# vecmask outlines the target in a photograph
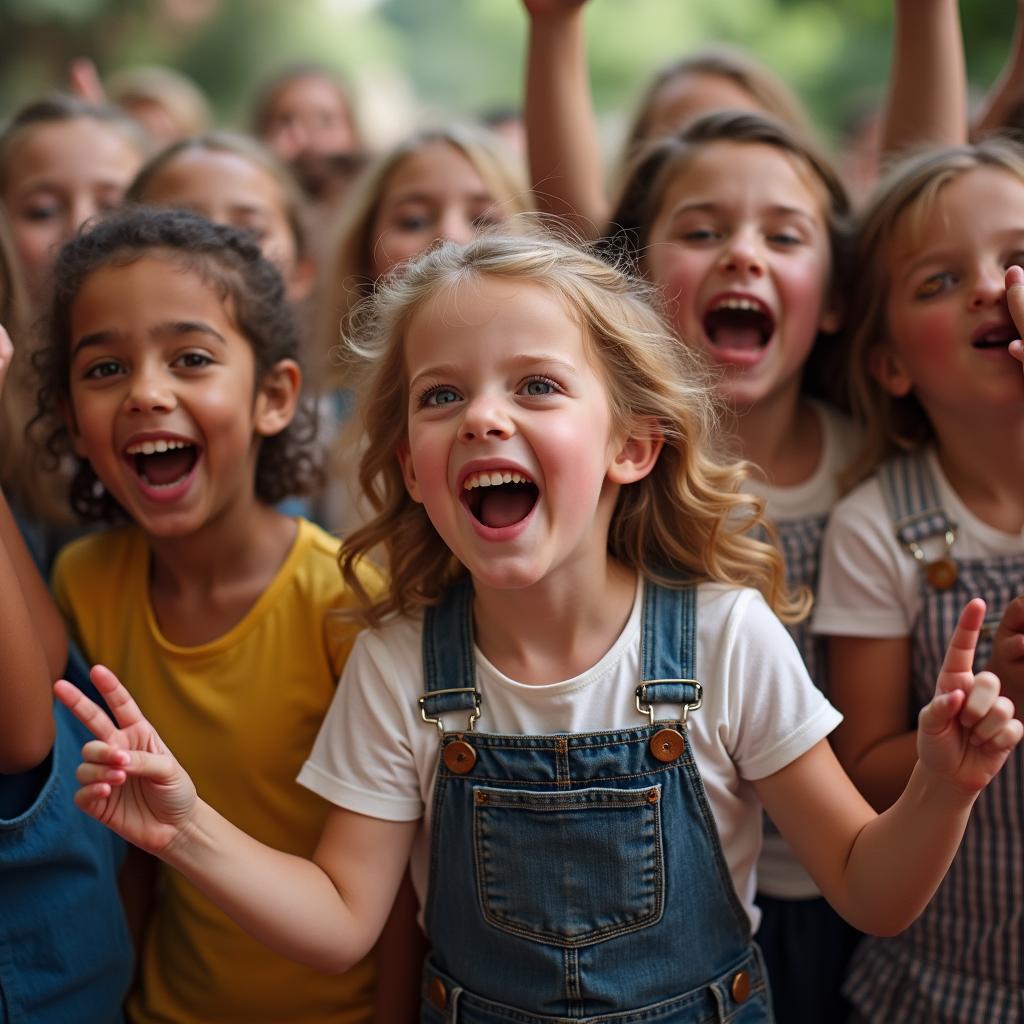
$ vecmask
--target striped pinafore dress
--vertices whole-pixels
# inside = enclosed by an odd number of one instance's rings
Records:
[[[962,844],[943,883],[919,919],[900,935],[887,939],[867,938],[855,955],[844,991],[864,1019],[878,1024],[1020,1024],[1024,1019],[1024,754],[1019,746],[976,802]],[[1024,557],[1002,555],[968,560],[955,558],[956,525],[941,506],[938,488],[923,453],[890,459],[879,471],[882,489],[900,544],[920,565],[921,610],[911,632],[914,712],[931,699],[944,653],[963,606],[973,597],[984,597],[989,611],[974,666],[979,671],[988,661],[995,629],[1007,604],[1024,590]]]
[[[440,729],[439,764],[433,799],[430,878],[424,918],[432,947],[424,972],[422,1019],[425,1024],[763,1024],[772,1020],[761,957],[750,936],[749,920],[736,895],[685,726],[686,709],[699,714],[700,686],[693,680],[696,642],[696,590],[645,585],[642,610],[641,677],[636,694],[638,726],[605,732],[540,735],[479,734],[471,726],[487,695],[476,688],[473,650],[471,585],[467,581],[450,589],[442,605],[426,610],[423,635],[425,692],[419,701],[423,719]],[[674,722],[654,722],[654,706],[674,710]],[[449,731],[440,716],[461,719],[462,732]]]

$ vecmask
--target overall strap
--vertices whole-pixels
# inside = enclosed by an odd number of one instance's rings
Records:
[[[890,459],[879,468],[879,480],[886,505],[893,522],[896,535],[901,544],[912,551],[922,540],[955,532],[957,525],[949,516],[942,506],[937,485],[924,454],[903,454]]]
[[[695,678],[697,593],[695,585],[688,584],[680,588],[668,588],[647,580],[644,588],[641,633],[641,683],[637,690],[637,703],[651,707],[655,704],[680,704],[686,709],[696,709],[701,703],[701,687]]]
[[[440,605],[426,608],[422,636],[422,649],[424,680],[424,693],[418,700],[424,720],[432,720],[447,712],[470,711],[474,721],[480,705],[480,697],[475,685],[475,673],[472,610],[473,590],[468,575],[450,587]]]

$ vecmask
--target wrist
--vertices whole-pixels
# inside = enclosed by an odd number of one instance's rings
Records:
[[[946,813],[968,813],[979,795],[979,791],[966,789],[954,781],[930,768],[925,762],[919,759],[913,770],[904,794],[906,798],[921,807]]]
[[[197,863],[205,854],[213,850],[212,832],[208,818],[216,813],[205,801],[197,797],[192,811],[184,821],[177,825],[175,833],[157,854],[169,866],[184,871],[188,865]]]

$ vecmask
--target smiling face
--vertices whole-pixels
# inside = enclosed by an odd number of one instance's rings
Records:
[[[323,75],[311,74],[294,77],[280,87],[273,97],[264,128],[264,140],[283,160],[292,160],[301,153],[323,156],[350,152],[359,148],[357,135],[347,102],[338,85]]]
[[[735,409],[743,409],[772,396],[799,394],[800,374],[820,329],[834,330],[838,320],[828,309],[831,257],[825,210],[825,194],[799,159],[765,144],[722,141],[702,145],[672,179],[649,232],[646,265],[649,277],[662,291],[681,340],[697,347],[723,371],[719,392]]]
[[[1004,279],[1007,266],[1024,264],[1024,182],[1006,170],[982,166],[965,172],[942,186],[931,208],[914,232],[905,213],[897,224],[886,265],[890,285],[887,304],[887,340],[874,354],[874,374],[889,392],[898,396],[914,393],[938,428],[944,418],[951,423],[962,422],[962,415],[1019,404],[1024,395],[1020,364],[1009,355],[1008,342],[1020,336],[1007,308]]]
[[[409,493],[424,509],[442,539],[473,576],[476,585],[510,589],[529,587],[561,572],[600,574],[606,564],[608,526],[619,486],[645,474],[632,459],[635,453],[614,427],[603,376],[595,366],[582,328],[555,294],[539,283],[479,276],[438,292],[413,316],[404,340],[409,385],[407,446],[398,453]]]
[[[126,512],[151,536],[184,536],[254,500],[254,476],[260,436],[283,428],[272,420],[264,387],[256,388],[253,349],[235,325],[228,307],[215,287],[168,256],[146,255],[124,266],[109,265],[92,273],[83,284],[70,310],[71,347],[69,428],[76,453],[89,461],[97,476]]]
[[[378,278],[398,264],[419,254],[435,241],[443,239],[463,244],[475,237],[481,229],[504,219],[493,195],[468,157],[458,149],[443,140],[428,143],[401,162],[388,178],[370,229],[370,270]]]
[[[256,239],[264,255],[278,268],[289,287],[290,297],[299,298],[291,292],[298,278],[299,256],[295,235],[289,222],[287,206],[279,183],[269,172],[239,154],[226,151],[193,148],[182,151],[156,172],[147,184],[144,196],[145,202],[191,210],[214,222],[248,230]]]
[[[88,221],[118,204],[142,160],[138,149],[117,126],[89,118],[37,124],[25,129],[24,138],[14,144],[5,173],[2,199],[10,218],[12,234],[33,302],[38,305],[45,301],[49,274],[58,250]]]

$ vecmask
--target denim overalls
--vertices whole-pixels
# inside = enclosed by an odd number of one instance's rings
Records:
[[[644,586],[641,650],[642,683],[637,690],[638,719],[647,714],[651,722],[633,728],[589,734],[515,735],[479,734],[471,729],[485,696],[475,688],[471,585],[467,581],[451,588],[443,604],[426,612],[423,636],[425,688],[420,711],[441,733],[440,764],[435,788],[426,925],[432,948],[424,973],[423,1021],[429,1024],[542,1024],[590,1022],[685,1024],[725,1021],[747,1024],[772,1021],[760,953],[751,942],[749,920],[735,893],[685,728],[686,713],[700,707],[700,686],[694,681],[696,590]],[[675,722],[654,722],[654,704],[677,708]],[[439,717],[466,721],[467,732],[448,732]]]
[[[1018,746],[975,804],[961,845],[945,879],[922,914],[898,937],[866,939],[854,957],[845,991],[865,1020],[906,1024],[1016,1024],[1024,1023],[1024,751]],[[976,672],[988,662],[995,630],[1008,603],[1024,591],[1024,556],[998,555],[972,559],[954,558],[957,526],[942,507],[936,483],[924,455],[907,455],[890,460],[879,469],[880,482],[899,542],[920,565],[921,610],[911,630],[914,710],[930,701],[945,651],[963,606],[976,595],[987,600],[987,614],[975,661]]]

